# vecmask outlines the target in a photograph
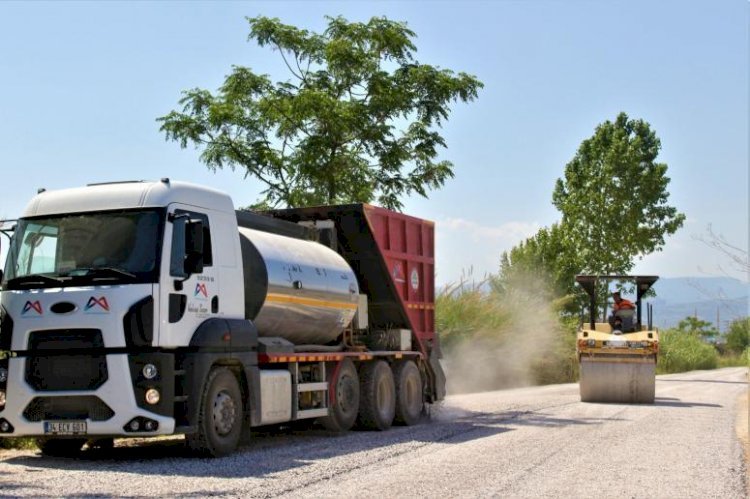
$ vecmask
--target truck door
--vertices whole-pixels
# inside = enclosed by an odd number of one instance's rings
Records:
[[[171,230],[164,233],[169,242],[165,246],[161,275],[166,277],[160,282],[160,332],[159,345],[165,347],[187,345],[198,326],[206,320],[220,314],[221,308],[219,301],[219,273],[213,259],[214,251],[211,233],[211,218],[207,213],[188,206],[172,205],[169,216]],[[200,255],[195,251],[196,239],[202,239]],[[198,227],[202,234],[194,233]]]

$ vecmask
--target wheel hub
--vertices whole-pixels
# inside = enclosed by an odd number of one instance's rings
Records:
[[[229,434],[234,427],[237,417],[237,413],[235,401],[225,392],[220,392],[215,396],[212,413],[214,425],[218,434],[223,436]]]

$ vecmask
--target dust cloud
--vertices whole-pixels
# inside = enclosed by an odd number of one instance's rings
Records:
[[[494,293],[486,299],[499,300],[498,304],[507,314],[508,320],[495,329],[477,330],[467,338],[445,350],[442,362],[447,378],[447,394],[468,393],[534,385],[546,382],[560,382],[569,366],[570,360],[566,355],[563,341],[565,334],[553,305],[543,285],[533,280],[525,280],[498,293]]]

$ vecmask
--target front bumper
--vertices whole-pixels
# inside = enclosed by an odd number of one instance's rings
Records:
[[[6,404],[0,411],[0,425],[4,419],[13,431],[1,432],[0,436],[12,437],[21,436],[45,436],[45,422],[65,421],[69,420],[86,421],[86,434],[80,436],[112,437],[165,435],[175,433],[175,420],[172,413],[174,394],[174,377],[169,354],[134,354],[118,353],[106,355],[107,379],[94,390],[35,390],[27,381],[27,357],[13,357],[8,360],[8,382],[6,388]],[[152,380],[145,380],[137,367],[154,359],[161,364],[160,376]],[[151,386],[161,392],[160,403],[150,406],[144,401],[144,393]],[[139,431],[133,431],[130,425],[134,419],[141,421],[154,421],[158,423],[153,431],[145,431],[142,424]],[[83,404],[84,398],[86,404],[93,404],[89,416],[81,418],[79,414],[86,414]],[[48,402],[52,399],[67,398],[67,401],[56,400],[52,403],[40,403],[40,398]],[[65,411],[55,414],[55,408],[66,407]],[[81,401],[81,407],[76,406],[77,401]],[[39,410],[40,405],[47,410]]]

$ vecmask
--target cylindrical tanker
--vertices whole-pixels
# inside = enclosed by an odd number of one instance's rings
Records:
[[[337,253],[322,244],[242,227],[239,230],[243,265],[245,292],[245,317],[254,322],[261,336],[281,337],[296,344],[312,344],[323,345],[334,341],[350,323],[356,311],[359,289],[355,274],[345,260]]]

